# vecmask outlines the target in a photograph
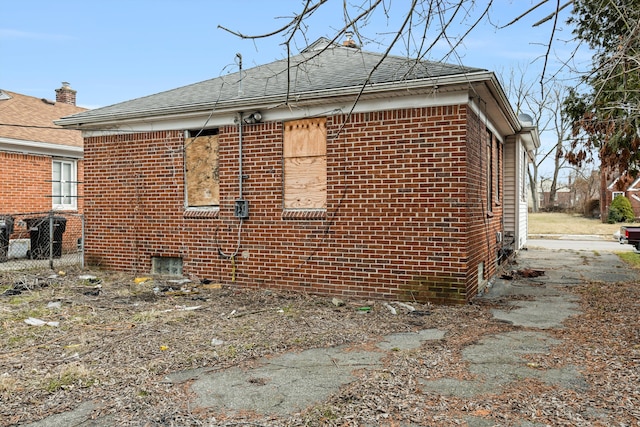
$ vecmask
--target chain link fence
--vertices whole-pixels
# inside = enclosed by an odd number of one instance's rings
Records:
[[[67,266],[75,266],[84,267],[83,256],[83,240],[84,220],[83,215],[58,212],[36,212],[34,213],[0,214],[0,272],[42,268],[58,269]]]

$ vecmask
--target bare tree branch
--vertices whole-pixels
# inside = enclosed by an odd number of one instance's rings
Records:
[[[527,16],[532,12],[549,1],[550,0],[542,0],[537,4],[531,7],[531,8],[519,15],[511,21],[505,25],[500,27],[499,28],[499,29],[503,29],[508,27],[514,24],[520,20]]]
[[[535,27],[539,26],[548,21],[555,16],[557,17],[558,12],[559,12],[568,6],[573,3],[574,0],[569,0],[563,5],[558,8],[553,12],[539,21],[533,24],[532,26]]]
[[[292,20],[280,28],[268,33],[257,35],[246,35],[240,32],[231,30],[219,24],[218,28],[228,32],[242,39],[253,39],[268,38],[287,31],[290,27],[297,27],[304,19],[312,14],[328,0],[319,0],[319,2],[311,7],[308,7],[312,0],[307,0],[304,9],[304,14],[295,15]]]

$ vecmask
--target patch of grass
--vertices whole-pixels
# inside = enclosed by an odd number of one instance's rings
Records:
[[[145,311],[134,314],[131,320],[134,322],[139,323],[144,323],[153,321],[164,313],[155,310],[151,310],[149,311]]]
[[[624,262],[631,267],[635,269],[640,269],[640,254],[634,253],[636,252],[616,252],[616,255]]]
[[[8,303],[11,305],[18,305],[25,304],[31,301],[39,299],[38,298],[38,296],[33,293],[31,294],[25,294],[27,293],[19,295],[13,296],[9,299]]]
[[[74,364],[70,365],[67,365],[59,374],[48,377],[44,385],[44,388],[47,392],[52,393],[59,390],[75,386],[89,387],[95,383],[95,379],[91,378],[90,371],[82,364]]]
[[[577,214],[553,213],[530,213],[528,217],[529,235],[548,234],[562,234],[585,235],[598,235],[610,238],[624,225],[630,225],[625,223],[609,224],[603,223],[598,219],[589,219]]]
[[[0,375],[0,396],[4,400],[8,400],[18,389],[17,380],[9,375],[8,372],[4,374]]]

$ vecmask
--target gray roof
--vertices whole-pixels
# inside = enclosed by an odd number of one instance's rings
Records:
[[[79,124],[109,119],[153,116],[201,111],[215,107],[223,108],[232,105],[248,105],[261,102],[283,102],[287,100],[301,100],[317,98],[332,92],[349,93],[358,93],[374,68],[368,85],[386,84],[421,80],[486,71],[482,69],[429,61],[424,61],[363,51],[359,49],[333,44],[327,39],[321,38],[299,54],[290,58],[243,70],[241,82],[239,72],[234,73],[148,96],[92,110],[61,119],[58,123],[64,125]]]

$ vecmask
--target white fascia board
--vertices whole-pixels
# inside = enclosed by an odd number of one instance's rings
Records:
[[[638,190],[640,189],[636,188],[640,182],[640,177],[639,175],[627,189],[627,191],[640,191]]]
[[[619,181],[620,177],[616,177],[607,187],[607,190],[609,190],[613,191],[613,188],[615,184]]]
[[[308,105],[288,105],[262,106],[245,109],[244,113],[249,114],[259,110],[262,115],[262,122],[274,122],[300,119],[304,118],[347,114],[351,112],[356,113],[382,111],[409,108],[417,108],[465,104],[469,102],[467,89],[454,92],[427,94],[419,94],[404,96],[372,98],[359,100],[354,105],[353,100],[335,101]],[[203,112],[200,116],[154,118],[153,120],[125,122],[118,126],[112,126],[107,130],[83,130],[83,137],[97,136],[114,134],[174,130],[212,128],[237,124],[238,111],[213,113],[209,118],[210,112]]]
[[[13,152],[32,155],[40,155],[54,157],[61,157],[77,159],[83,159],[83,147],[80,147],[42,142],[21,140],[0,137],[0,151]]]

